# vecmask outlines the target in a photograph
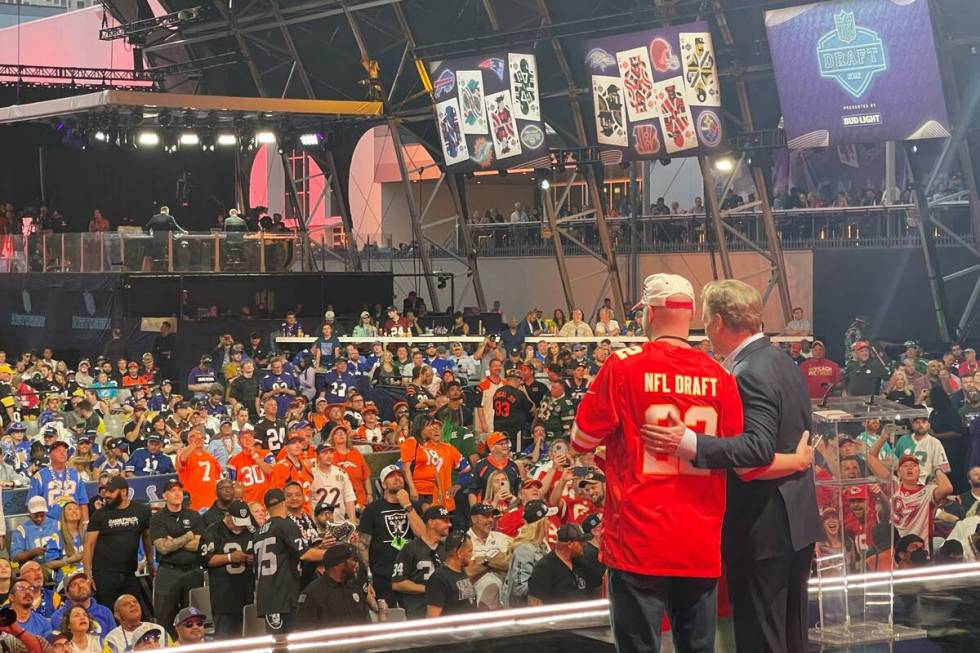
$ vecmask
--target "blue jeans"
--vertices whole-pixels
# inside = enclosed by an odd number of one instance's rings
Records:
[[[665,612],[669,616],[676,652],[681,653],[713,653],[715,640],[717,579],[653,576],[645,576],[610,568],[608,578],[611,626],[618,653],[660,653],[662,619]]]

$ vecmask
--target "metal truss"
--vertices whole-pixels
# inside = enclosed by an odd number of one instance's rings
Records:
[[[101,68],[66,67],[10,64],[0,64],[0,78],[66,80],[70,82],[99,82],[107,87],[112,81],[129,82],[151,82],[158,85],[162,80],[162,75],[154,71],[139,71],[123,69]]]
[[[151,18],[100,29],[99,40],[112,40],[122,38],[130,38],[136,36],[143,36],[161,29],[175,30],[206,18],[209,10],[204,6],[196,6]]]

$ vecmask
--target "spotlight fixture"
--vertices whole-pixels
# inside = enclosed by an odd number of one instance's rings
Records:
[[[108,138],[107,134],[102,130],[94,132],[93,136],[96,141],[103,142],[107,142]]]
[[[192,132],[185,132],[179,135],[179,144],[182,146],[192,146],[200,144],[200,138],[196,133]]]
[[[256,143],[261,144],[272,144],[276,142],[276,137],[274,132],[266,130],[255,132],[255,139]]]
[[[223,133],[218,135],[217,140],[217,144],[220,146],[232,146],[236,144],[238,139],[235,134],[229,133]]]
[[[722,173],[729,173],[733,171],[735,167],[735,162],[729,157],[721,157],[715,161],[714,166],[715,170]]]
[[[158,145],[160,141],[159,136],[156,132],[150,131],[141,131],[137,137],[137,144],[142,147],[154,147]]]
[[[546,190],[550,189],[550,181],[547,179],[542,179],[539,185],[542,190]]]
[[[311,133],[304,133],[299,136],[300,143],[305,147],[317,147],[323,140],[323,134],[319,132],[313,132]]]

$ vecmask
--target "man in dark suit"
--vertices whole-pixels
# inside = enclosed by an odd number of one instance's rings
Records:
[[[642,430],[656,452],[690,460],[698,468],[730,468],[722,544],[732,602],[737,651],[748,653],[805,653],[807,649],[807,589],[815,543],[824,536],[816,505],[813,471],[810,466],[773,480],[761,470],[769,467],[775,454],[806,450],[811,411],[807,389],[799,369],[785,353],[772,347],[762,331],[762,300],[755,288],[734,279],[709,283],[704,289],[702,299],[705,328],[717,355],[725,356],[724,363],[736,378],[744,410],[744,433],[732,439],[699,435],[679,424],[668,426],[645,425]],[[735,473],[736,468],[763,468],[754,472]]]

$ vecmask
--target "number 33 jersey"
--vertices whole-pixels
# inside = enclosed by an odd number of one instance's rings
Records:
[[[602,538],[602,561],[609,567],[643,575],[719,577],[721,569],[721,531],[726,502],[726,471],[699,469],[677,457],[655,454],[645,445],[640,429],[645,422],[667,425],[670,414],[697,433],[727,438],[741,433],[743,419],[741,402],[734,377],[700,350],[660,341],[618,350],[603,365],[580,404],[572,431],[572,448],[584,452],[605,445],[606,498],[603,513],[603,531],[617,536]]]

